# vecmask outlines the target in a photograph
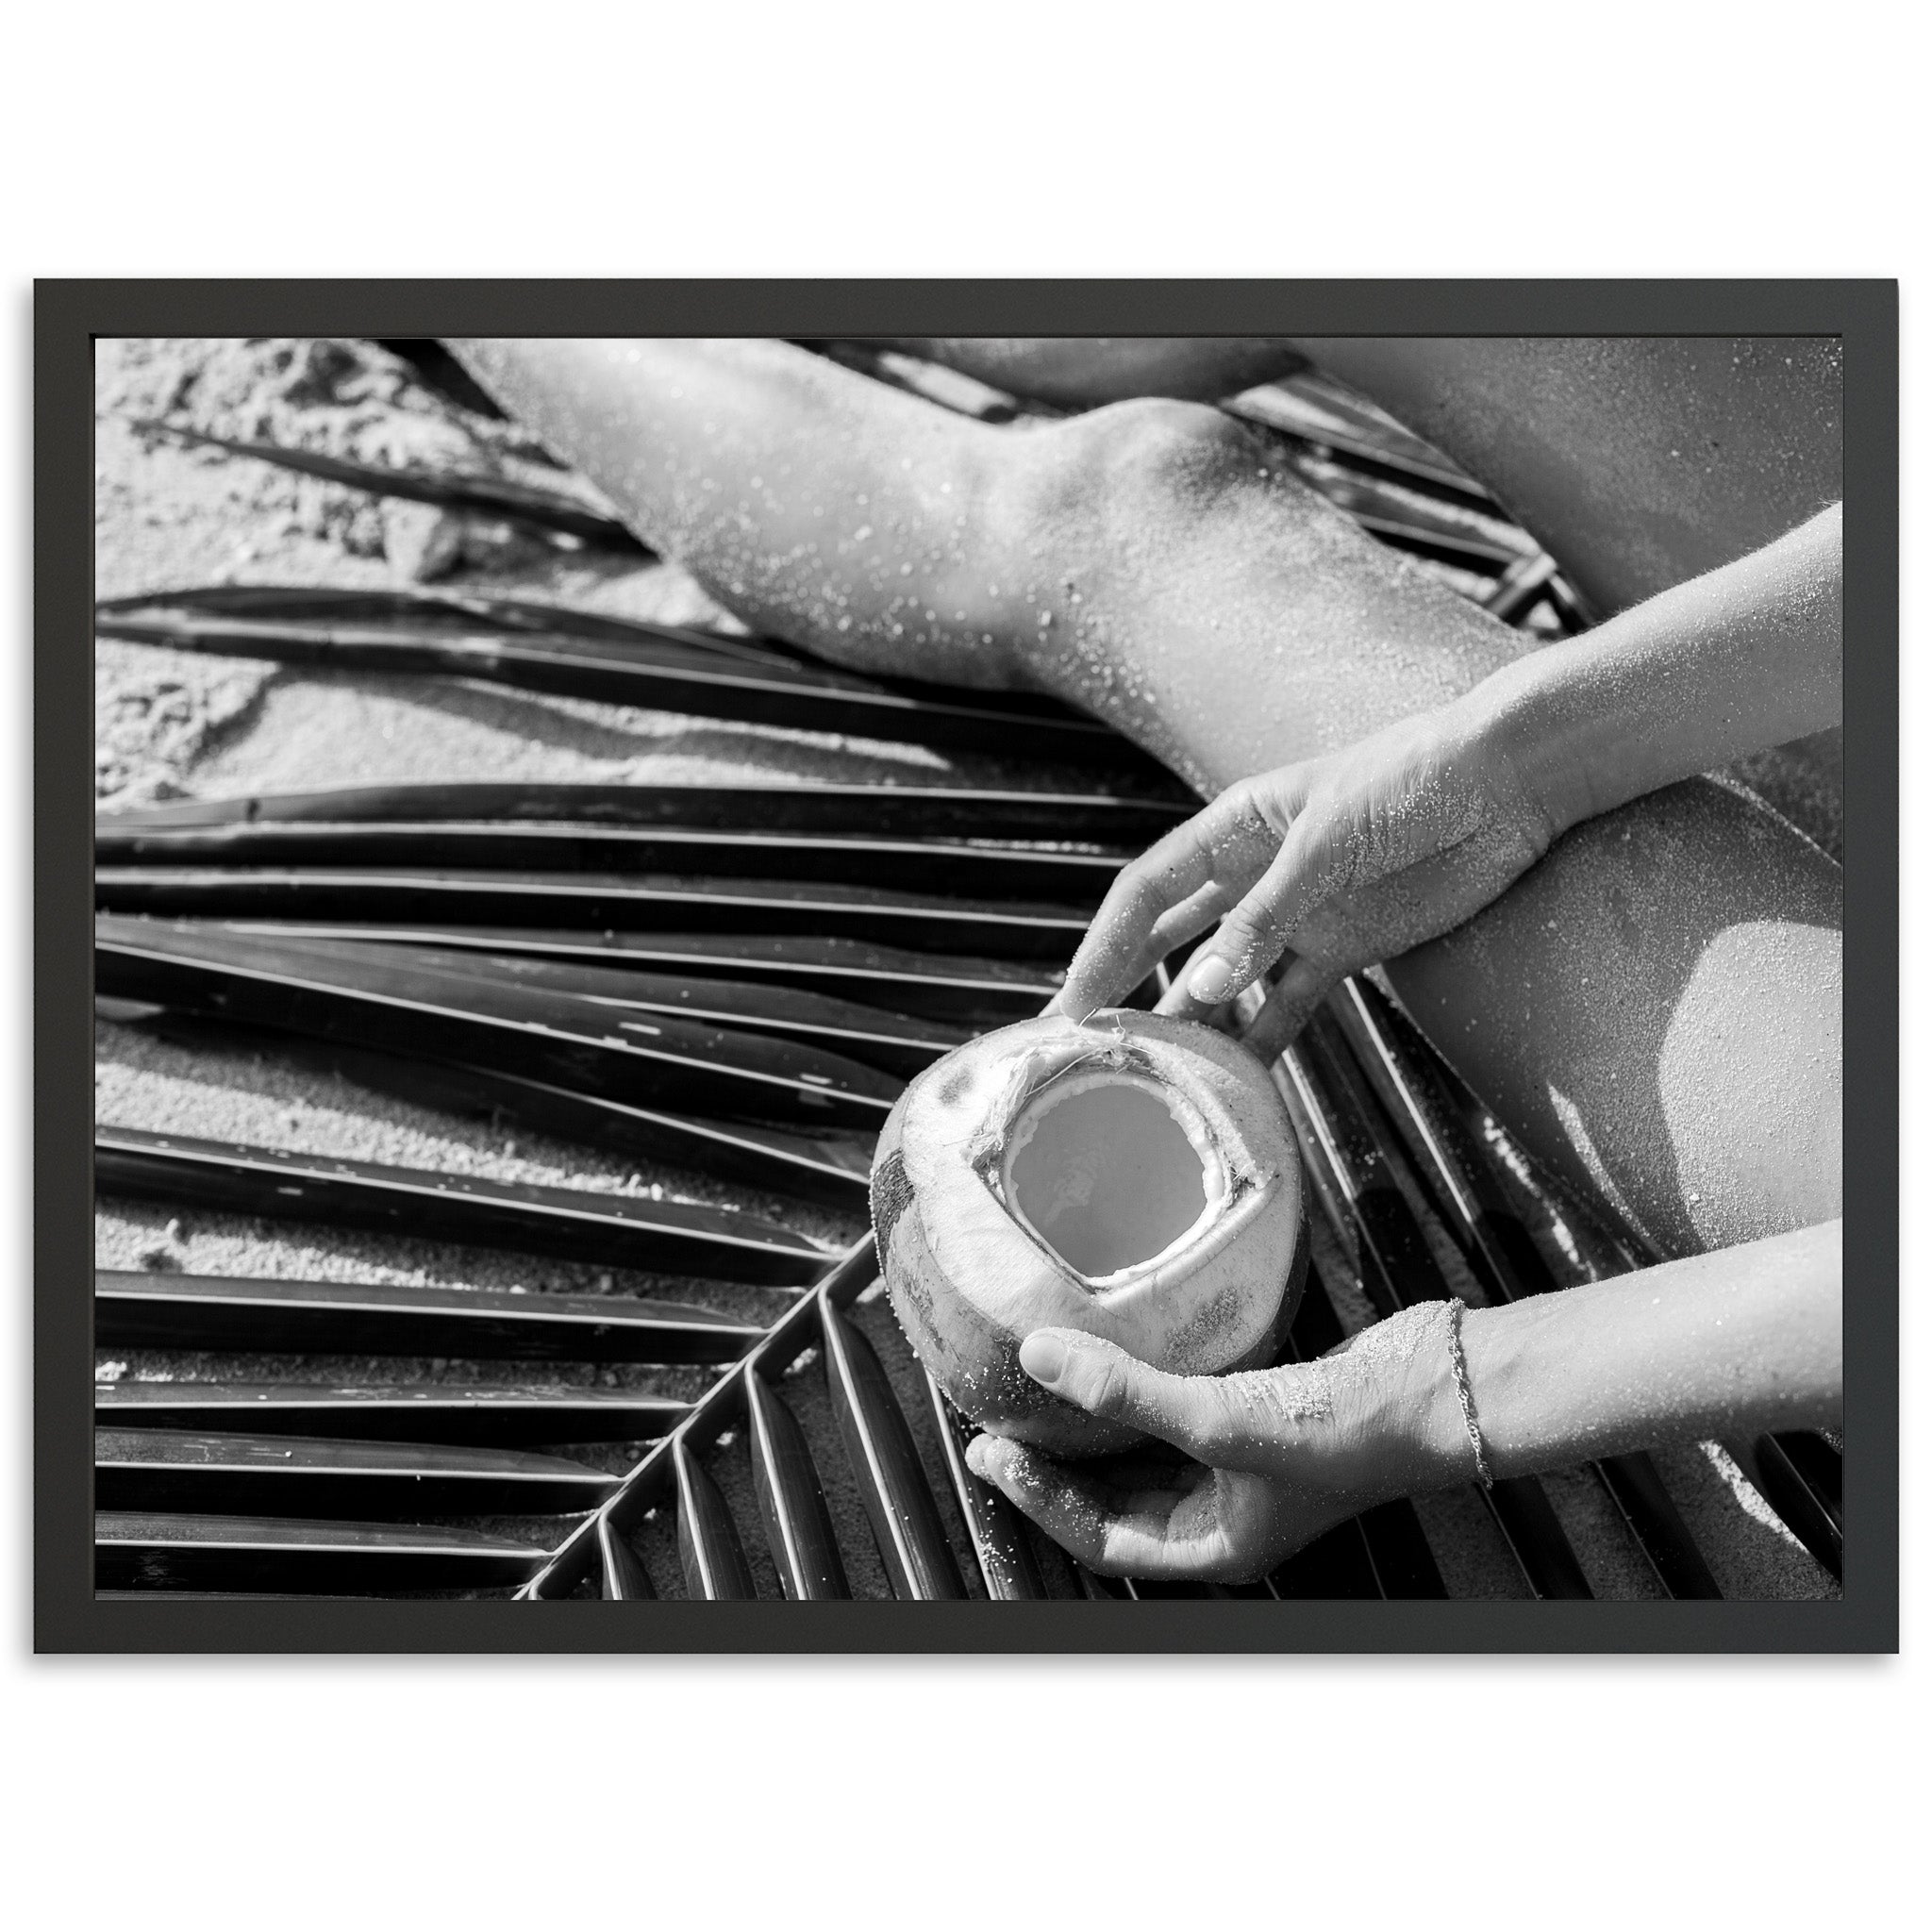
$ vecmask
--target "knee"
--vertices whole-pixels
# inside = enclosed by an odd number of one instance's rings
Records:
[[[1238,420],[1211,404],[1165,398],[1140,398],[1113,404],[1079,419],[1110,461],[1135,475],[1252,454],[1255,445],[1251,432]]]
[[[1116,403],[1057,426],[1063,446],[1057,453],[1064,489],[1079,502],[1111,514],[1157,508],[1203,487],[1252,470],[1256,450],[1249,433],[1236,421],[1212,406],[1162,398],[1145,398]]]
[[[1018,433],[1002,505],[1018,534],[1051,532],[1063,541],[1170,523],[1176,509],[1202,501],[1238,478],[1254,475],[1259,452],[1247,429],[1211,406],[1162,398],[1141,398],[1112,404],[1043,428]]]

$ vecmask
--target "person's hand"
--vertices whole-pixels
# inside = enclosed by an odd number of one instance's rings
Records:
[[[1081,1018],[1117,1002],[1167,955],[1220,920],[1220,931],[1196,955],[1158,1009],[1191,1019],[1206,1016],[1290,956],[1266,1008],[1244,1037],[1265,1059],[1281,1050],[1341,977],[1447,932],[1487,906],[1541,857],[1562,826],[1521,771],[1503,715],[1480,703],[1464,700],[1396,724],[1351,747],[1241,781],[1122,871],[1101,907],[1048,1010]]]
[[[1346,1349],[1313,1362],[1222,1376],[1182,1377],[1149,1368],[1113,1344],[1073,1329],[1041,1329],[1025,1338],[1019,1358],[1026,1372],[1058,1395],[1095,1416],[1125,1422],[1194,1459],[1185,1462],[1132,1455],[1095,1464],[1066,1463],[1013,1441],[980,1434],[968,1444],[967,1462],[1066,1550],[1099,1574],[1233,1582],[1261,1576],[1323,1531],[1382,1501],[1456,1479],[1470,1457],[1451,1383],[1445,1304],[1427,1302],[1362,1332]]]

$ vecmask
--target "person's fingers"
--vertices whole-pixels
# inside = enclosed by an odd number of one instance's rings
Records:
[[[1042,1328],[1028,1335],[1022,1343],[1019,1361],[1028,1374],[1065,1400],[1101,1419],[1119,1421],[1176,1446],[1204,1462],[1213,1465],[1231,1453],[1241,1456],[1243,1433],[1259,1433],[1232,1413],[1225,1384],[1214,1376],[1179,1376],[1148,1366],[1111,1342],[1070,1328]]]
[[[1092,1475],[1075,1472],[1028,1446],[981,1434],[969,1443],[966,1453],[967,1467],[982,1480],[994,1486],[1072,1555],[1094,1568],[1108,1562],[1110,1543],[1116,1559],[1130,1552],[1142,1561],[1158,1562],[1166,1516],[1158,1507],[1136,1517],[1124,1516],[1110,1489]]]
[[[1213,924],[1239,897],[1239,889],[1213,880],[1158,918],[1135,955],[1115,959],[1108,979],[1118,982],[1118,991],[1102,1001],[1102,1005],[1119,1005],[1174,951]],[[1075,992],[1074,999],[1083,1009],[1075,1014],[1065,984],[1042,1008],[1042,1016],[1064,1013],[1085,1020],[1096,1009],[1088,1001],[1088,995]],[[1067,983],[1071,985],[1074,975],[1070,967]]]
[[[1268,1061],[1297,1037],[1323,1000],[1347,974],[1397,956],[1457,926],[1507,890],[1534,858],[1525,850],[1473,857],[1466,846],[1459,845],[1402,865],[1400,870],[1322,900],[1303,918],[1291,942],[1292,950],[1261,1011],[1241,1035],[1257,1056]],[[1190,1012],[1178,991],[1162,1002],[1161,1010]]]
[[[1308,912],[1342,882],[1347,874],[1348,820],[1344,814],[1317,808],[1296,818],[1260,879],[1225,918],[1214,937],[1200,948],[1164,1008],[1188,1017],[1225,1003],[1265,973],[1291,944],[1296,930]]]
[[[1197,1467],[1178,1472],[1171,1485],[1139,1490],[1126,1496],[1102,1478],[1076,1472],[1024,1445],[981,1434],[967,1446],[966,1460],[973,1473],[994,1486],[1068,1553],[1098,1574],[1158,1579],[1192,1577],[1226,1573],[1235,1557],[1219,1506],[1219,1491],[1212,1472]]]
[[[1164,914],[1148,936],[1146,970],[1216,924],[1239,900],[1251,880],[1216,878]]]
[[[1100,1008],[1117,1003],[1173,947],[1202,930],[1224,905],[1262,875],[1280,837],[1258,807],[1249,788],[1238,786],[1170,833],[1118,874],[1076,952],[1052,1009],[1082,1021]]]
[[[1212,880],[1213,850],[1200,836],[1198,815],[1163,838],[1116,875],[1076,951],[1052,1009],[1082,1021],[1097,1009],[1115,1004],[1151,968],[1142,962],[1147,941],[1163,915]]]
[[[1291,959],[1275,983],[1259,1013],[1241,1034],[1241,1041],[1267,1065],[1282,1053],[1300,1034],[1331,990],[1345,976],[1344,971],[1297,955]]]
[[[1216,923],[1239,896],[1239,891],[1215,881],[1161,917],[1133,959],[1121,965],[1122,991],[1115,1003],[1125,1000],[1132,989],[1141,985],[1169,955]],[[1174,986],[1158,1001],[1154,1010],[1167,1012],[1177,995]],[[1044,1009],[1050,1012],[1063,1010],[1057,1003]]]

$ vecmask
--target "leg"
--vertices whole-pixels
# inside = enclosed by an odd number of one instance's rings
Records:
[[[1348,741],[1395,715],[1447,700],[1522,651],[1524,640],[1382,549],[1278,466],[1240,425],[1210,409],[1160,400],[1127,403],[1043,427],[999,429],[958,417],[780,342],[542,341],[459,342],[465,359],[513,412],[597,482],[655,544],[685,564],[747,622],[852,667],[976,686],[1048,690],[1104,717],[1208,793],[1249,771]]]
[[[892,346],[958,369],[1009,393],[1077,408],[1147,396],[1213,401],[1305,368],[1307,358],[1285,341],[1268,338],[965,338],[891,339]]]
[[[1841,496],[1841,357],[1831,339],[1575,338],[1026,339],[909,339],[898,344],[1017,393],[1084,407],[1135,394],[1215,399],[1289,373],[1308,355],[1388,408],[1479,477],[1535,534],[1605,616],[1760,547]],[[1836,727],[1741,759],[1731,771],[1834,854],[1841,847],[1842,737]]]
[[[1524,647],[1519,636],[1370,541],[1218,412],[1174,402],[1125,404],[1043,428],[1003,430],[955,419],[782,345],[531,342],[469,345],[472,367],[526,421],[612,493],[636,522],[749,618],[832,657],[915,675],[1051,690],[1108,719],[1208,793],[1250,772],[1335,746],[1466,689]],[[1458,932],[1392,964],[1390,976],[1437,1043],[1540,1158],[1607,1191],[1669,1253],[1680,1254],[1812,1224],[1839,1212],[1840,874],[1771,814],[1715,786],[1698,782],[1579,827],[1505,899]]]
[[[1383,405],[1481,479],[1543,543],[1605,615],[1760,547],[1841,496],[1841,381],[1840,346],[1830,339],[1578,338],[1018,339],[905,339],[896,344],[1017,393],[1084,408],[1137,395],[1214,400],[1290,373],[1310,358]]]
[[[1004,464],[1001,434],[780,342],[656,341],[468,341],[451,344],[506,407],[599,485],[655,545],[679,560],[748,624],[858,669],[995,689],[1023,681],[1006,630],[999,583],[986,566],[985,521]]]

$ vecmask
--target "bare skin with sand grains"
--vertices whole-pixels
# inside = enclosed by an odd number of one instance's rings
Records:
[[[998,428],[938,408],[780,341],[480,341],[455,344],[479,379],[747,623],[853,668],[1058,695],[1107,720],[1219,801],[1125,874],[1074,964],[1063,1004],[1116,998],[1147,948],[1229,918],[1207,954],[1227,969],[1173,1002],[1196,1013],[1287,955],[1280,991],[1254,1038],[1284,1037],[1337,974],[1379,959],[1409,1013],[1537,1158],[1611,1201],[1672,1262],[1539,1302],[1469,1312],[1462,1334],[1492,1468],[1502,1475],[1731,1427],[1831,1425],[1840,1407],[1840,870],[1831,858],[1753,796],[1695,774],[1775,744],[1773,768],[1828,788],[1837,754],[1839,389],[1831,344],[1675,342],[925,341],[908,345],[1019,392],[1098,408],[1042,426]],[[1164,1377],[1099,1342],[1041,1330],[1022,1360],[1057,1395],[1178,1444],[1193,1464],[1095,1474],[981,1437],[973,1463],[1088,1563],[1114,1574],[1247,1576],[1374,1500],[1467,1477],[1473,1458],[1435,1309],[1383,1323],[1326,1362],[1229,1378]],[[1304,350],[1399,413],[1492,487],[1611,619],[1577,641],[1543,650],[1360,534],[1228,416],[1197,403],[1293,367]]]

